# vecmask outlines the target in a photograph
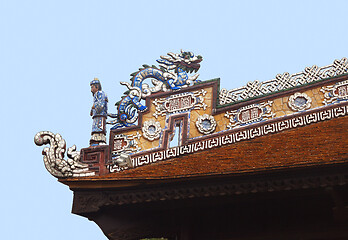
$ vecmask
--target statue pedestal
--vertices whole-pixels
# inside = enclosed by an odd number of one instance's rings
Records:
[[[100,145],[96,146],[93,146],[86,148],[81,149],[81,162],[89,165],[89,169],[96,172],[96,175],[104,175],[109,173],[109,172],[106,166],[107,165],[110,158],[110,149],[109,145]]]

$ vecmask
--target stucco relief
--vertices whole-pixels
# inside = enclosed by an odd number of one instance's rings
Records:
[[[293,110],[294,111],[302,111],[311,108],[312,99],[306,94],[297,92],[289,97],[288,104],[289,108]]]
[[[196,122],[196,126],[199,132],[203,134],[209,134],[215,131],[217,124],[213,116],[206,114],[203,115],[198,117]]]
[[[142,129],[143,134],[144,135],[142,136],[150,141],[152,141],[156,139],[159,139],[161,131],[161,127],[160,122],[158,122],[152,119],[149,120],[144,122]]]

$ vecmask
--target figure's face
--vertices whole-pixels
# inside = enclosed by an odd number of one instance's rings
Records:
[[[95,85],[91,85],[91,91],[94,95],[98,90],[98,89]]]

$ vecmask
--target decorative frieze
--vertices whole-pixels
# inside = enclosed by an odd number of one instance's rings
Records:
[[[273,103],[273,101],[267,101],[269,102],[265,102],[258,104],[254,104],[243,107],[237,110],[230,111],[225,113],[225,117],[229,118],[229,123],[227,126],[228,129],[232,129],[232,128],[236,127],[269,119],[274,117],[276,115],[271,111],[271,107]]]
[[[142,128],[142,130],[144,138],[148,139],[148,140],[152,141],[156,139],[159,139],[161,131],[161,127],[160,122],[155,121],[152,119],[148,121],[145,121]]]
[[[286,72],[283,74],[279,74],[273,79],[267,81],[261,82],[257,80],[252,82],[248,82],[245,86],[238,88],[230,90],[225,89],[221,89],[219,96],[219,104],[222,105],[235,102],[246,99],[256,97],[262,95],[271,93],[290,88],[300,86],[309,83],[322,80],[323,79],[340,75],[348,73],[348,62],[347,58],[343,58],[340,60],[336,60],[330,65],[322,67],[314,66],[310,67],[306,67],[303,72],[301,72],[294,74],[290,74]]]
[[[289,108],[293,110],[294,111],[302,111],[310,108],[311,106],[312,101],[310,97],[306,94],[297,92],[289,97],[288,104]]]
[[[324,97],[323,104],[325,104],[326,105],[331,103],[343,101],[348,99],[348,80],[344,80],[346,81],[339,82],[334,85],[326,86],[327,87],[322,87],[320,91],[324,93]]]
[[[213,116],[206,114],[203,115],[198,117],[196,122],[196,126],[199,132],[203,134],[209,134],[215,131],[217,124]]]
[[[167,114],[177,113],[182,112],[189,111],[193,109],[199,109],[203,108],[205,110],[207,106],[208,105],[204,103],[204,97],[207,92],[203,89],[200,90],[192,92],[188,92],[172,95],[166,98],[159,98],[154,100],[153,103],[155,106],[156,112],[152,115],[156,118],[158,118],[158,116],[164,116]]]
[[[139,140],[141,136],[138,132],[135,134],[127,135],[121,134],[115,135],[113,141],[113,145],[112,152],[113,156],[118,155],[121,153],[133,153],[138,151],[141,149],[138,145],[138,142],[135,140],[138,139]]]
[[[308,114],[302,115],[295,114],[290,118],[270,123],[265,122],[264,124],[248,128],[244,128],[238,131],[233,130],[231,133],[196,142],[190,144],[145,154],[131,158],[132,163],[134,167],[142,166],[148,164],[169,159],[180,156],[218,147],[235,143],[246,140],[252,139],[270,134],[281,132],[287,130],[312,124],[348,115],[348,106],[339,106],[334,108],[315,111]],[[111,167],[109,171],[113,171]]]
[[[139,140],[141,136],[137,131],[136,134],[132,134],[128,135],[120,134],[114,136],[112,148],[112,161],[111,159],[112,164],[109,165],[108,168],[111,173],[113,168],[115,171],[119,171],[124,170],[129,168],[130,162],[131,161],[126,158],[129,158],[129,154],[131,154],[140,151],[141,149],[138,145],[137,139]]]

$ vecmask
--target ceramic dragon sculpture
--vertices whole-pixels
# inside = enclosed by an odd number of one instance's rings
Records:
[[[111,129],[115,129],[134,125],[137,119],[138,110],[142,112],[147,110],[147,107],[140,102],[151,94],[161,91],[177,90],[191,85],[199,81],[198,78],[199,74],[195,74],[189,77],[189,73],[195,73],[199,70],[202,59],[200,55],[196,56],[191,52],[185,52],[181,50],[181,53],[177,54],[169,52],[166,56],[161,56],[157,61],[159,64],[159,68],[153,65],[151,66],[145,65],[136,72],[131,74],[131,84],[127,82],[121,82],[121,84],[126,86],[129,90],[125,92],[125,96],[120,101],[115,104],[117,107],[117,114],[108,114],[108,116],[115,119],[115,120],[107,122],[113,125]],[[150,77],[153,86],[151,88],[148,84],[143,82]]]

